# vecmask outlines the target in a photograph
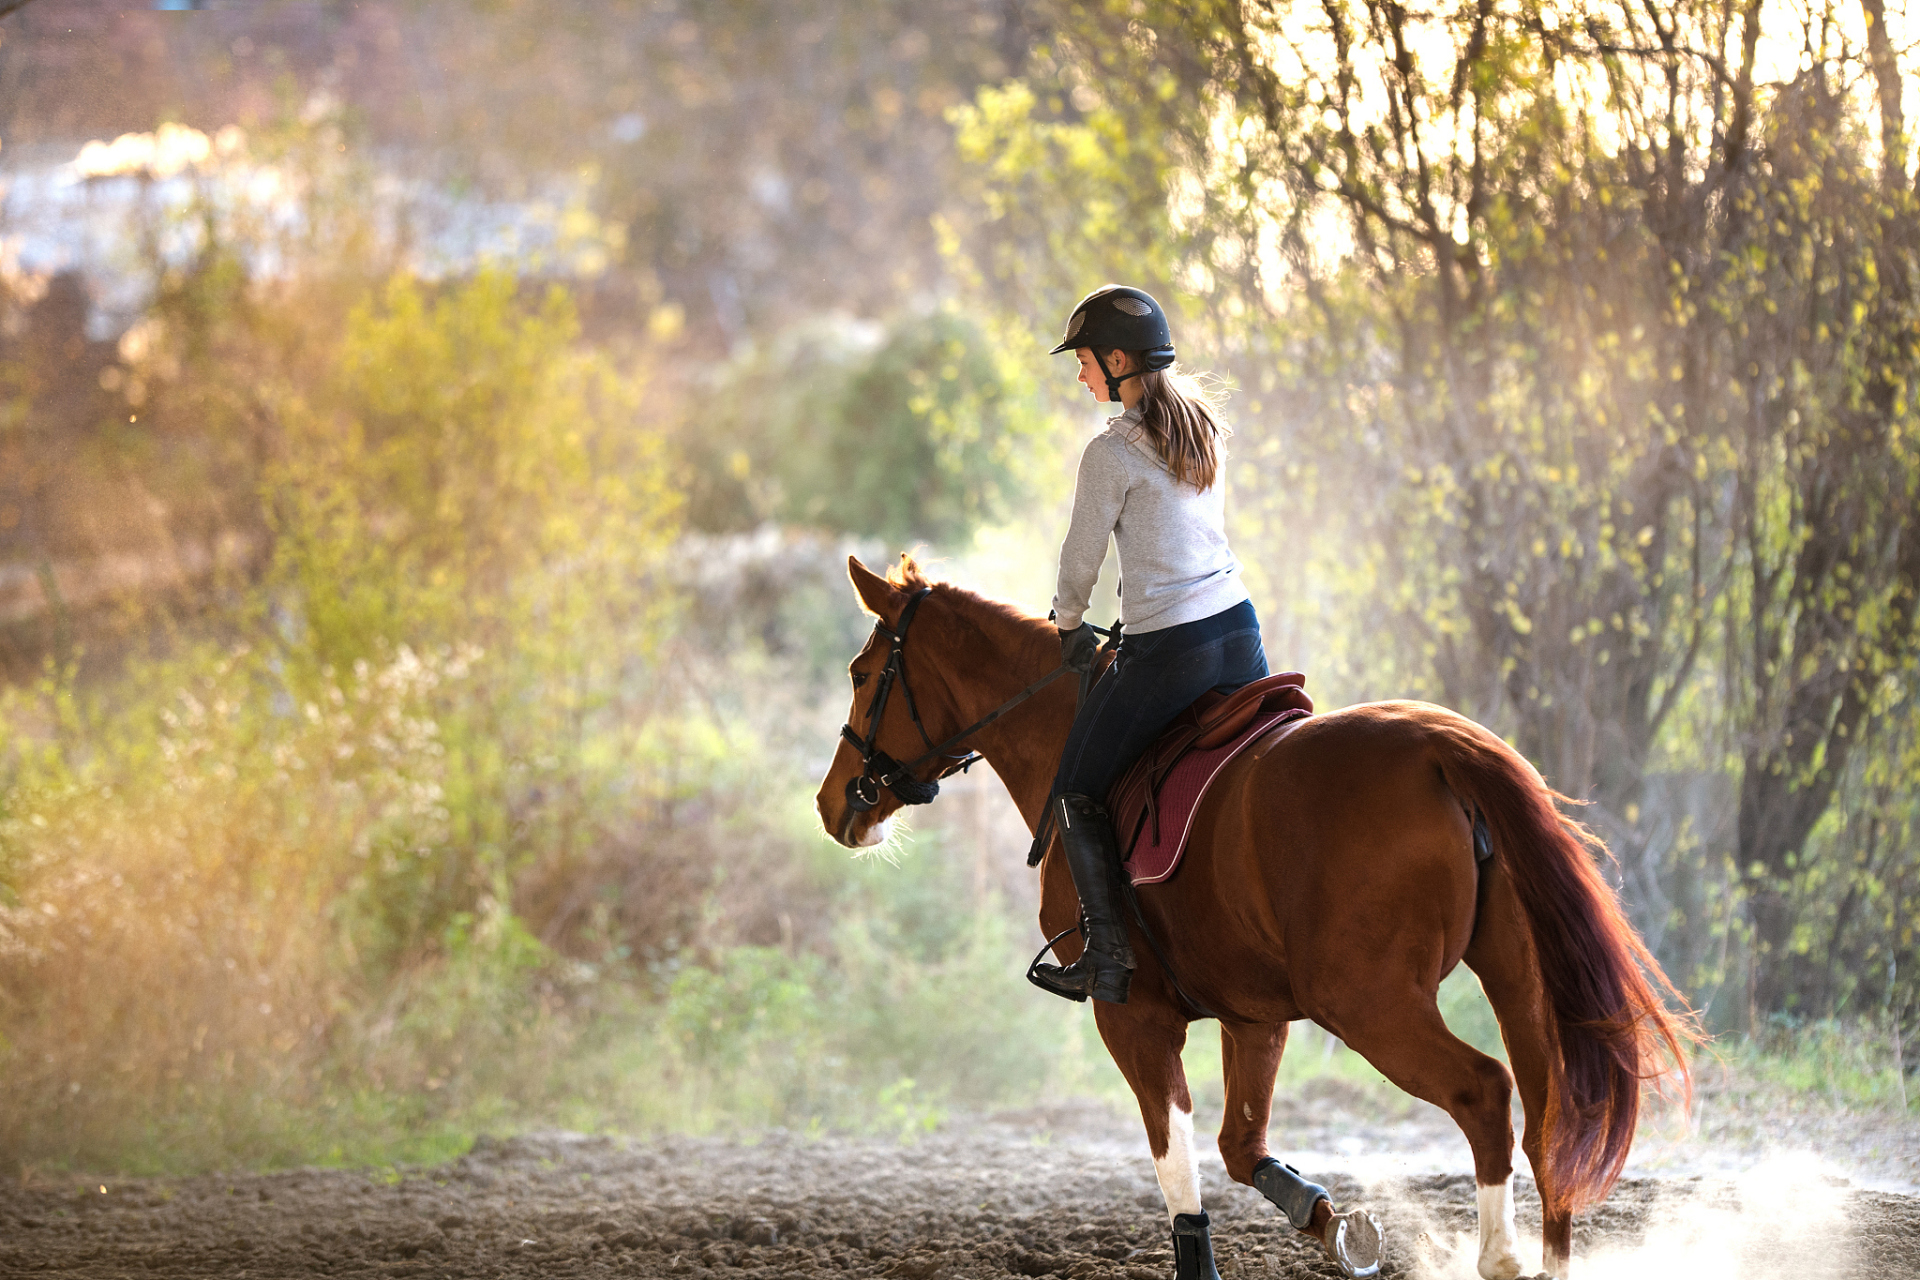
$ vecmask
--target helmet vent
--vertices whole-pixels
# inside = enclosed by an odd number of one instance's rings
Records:
[[[1130,297],[1118,297],[1113,300],[1113,305],[1128,314],[1138,317],[1146,316],[1151,313],[1151,305],[1139,299]]]
[[[1084,309],[1075,313],[1071,318],[1064,338],[1070,339],[1079,333],[1084,325],[1087,314]]]

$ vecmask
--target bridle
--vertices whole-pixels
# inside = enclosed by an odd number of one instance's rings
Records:
[[[934,744],[921,719],[905,671],[904,643],[914,615],[931,588],[923,586],[910,597],[894,629],[877,619],[874,634],[886,637],[892,646],[869,707],[867,732],[863,738],[851,723],[843,724],[840,736],[862,754],[862,772],[847,783],[846,804],[855,812],[868,812],[880,802],[882,788],[889,790],[905,805],[929,804],[938,794],[940,780],[967,769],[983,757],[971,749],[956,755],[952,749],[1074,668],[1064,664],[1039,679],[981,719],[942,742]],[[877,748],[877,739],[887,702],[896,682],[905,698],[910,715],[928,750],[904,764]],[[937,759],[949,760],[930,781],[921,779],[916,772],[922,765]]]
[[[868,713],[868,729],[863,739],[850,723],[843,724],[840,736],[862,753],[862,772],[848,783],[846,794],[848,807],[860,813],[877,806],[882,786],[892,790],[904,805],[927,804],[938,794],[938,779],[972,764],[973,754],[941,772],[934,781],[921,781],[912,770],[938,754],[919,714],[916,701],[905,679],[904,643],[914,615],[931,588],[921,588],[911,597],[902,612],[896,629],[889,629],[883,619],[876,619],[874,633],[891,641],[891,651],[880,673]],[[886,706],[896,680],[901,687],[912,721],[930,751],[904,765],[876,745]]]
[[[939,781],[983,758],[978,751],[955,755],[952,749],[1073,669],[1063,663],[966,728],[936,745],[926,731],[906,679],[904,645],[912,619],[931,588],[923,586],[910,597],[895,628],[888,628],[882,620],[876,620],[874,634],[885,636],[892,645],[868,711],[868,732],[864,738],[848,723],[842,725],[841,737],[862,753],[862,772],[846,784],[846,803],[852,812],[869,812],[879,803],[881,788],[889,789],[905,805],[929,804],[939,793]],[[896,681],[907,701],[910,715],[928,749],[904,765],[876,747],[876,741],[887,701]],[[1175,991],[1196,1018],[1217,1017],[1185,991],[1153,935],[1132,884],[1123,877],[1122,888],[1139,928]],[[1050,837],[1052,807],[1051,802],[1036,833],[1028,865],[1036,865]],[[1029,967],[1029,977],[1043,955],[1066,936],[1081,929],[1077,923],[1048,940]],[[932,780],[921,780],[914,771],[935,758],[949,761]],[[1092,629],[1106,638],[1102,653],[1118,648],[1122,626],[1117,620],[1112,630]],[[1084,700],[1093,672],[1083,672],[1080,696]]]

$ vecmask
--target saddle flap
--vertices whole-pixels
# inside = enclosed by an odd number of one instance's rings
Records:
[[[1193,749],[1208,750],[1227,744],[1260,714],[1296,708],[1311,713],[1314,704],[1303,688],[1305,676],[1298,672],[1282,672],[1252,683],[1226,696],[1205,695],[1193,705],[1193,713],[1198,721],[1198,734],[1191,742]]]

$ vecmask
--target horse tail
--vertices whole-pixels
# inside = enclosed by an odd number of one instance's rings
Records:
[[[1527,922],[1557,1053],[1551,1053],[1544,1144],[1554,1198],[1562,1212],[1575,1212],[1604,1198],[1620,1174],[1637,1128],[1642,1083],[1671,1074],[1683,1101],[1691,1098],[1691,1078],[1683,1046],[1703,1039],[1691,1011],[1674,1014],[1661,992],[1686,1011],[1687,1004],[1626,918],[1615,893],[1599,872],[1595,855],[1613,858],[1597,835],[1556,806],[1569,800],[1548,787],[1524,757],[1479,725],[1464,720],[1447,737],[1443,768],[1450,790],[1484,817],[1494,857],[1513,886]]]

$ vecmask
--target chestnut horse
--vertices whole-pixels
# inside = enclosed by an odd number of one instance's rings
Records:
[[[1670,1012],[1654,984],[1675,995],[1593,863],[1594,838],[1556,807],[1556,796],[1519,754],[1482,726],[1432,704],[1403,701],[1358,705],[1294,722],[1241,753],[1209,790],[1178,874],[1138,893],[1143,916],[1181,988],[1220,1020],[1227,1092],[1218,1146],[1230,1177],[1247,1185],[1265,1157],[1272,1092],[1290,1021],[1310,1017],[1407,1092],[1448,1111],[1470,1143],[1478,1189],[1480,1275],[1503,1280],[1522,1274],[1513,1226],[1511,1092],[1517,1082],[1525,1113],[1524,1143],[1544,1209],[1543,1258],[1551,1276],[1567,1276],[1573,1214],[1603,1198],[1623,1167],[1636,1126],[1642,1082],[1672,1070],[1683,1092],[1689,1085],[1681,1042],[1696,1038],[1690,1018]],[[966,728],[1058,666],[1058,642],[1051,624],[945,583],[932,583],[905,557],[884,579],[851,558],[848,570],[863,605],[891,631],[913,596],[921,596],[904,649],[918,725],[900,696],[883,706],[875,748],[903,761]],[[1132,946],[1139,963],[1128,1004],[1093,1003],[1099,1034],[1136,1095],[1169,1214],[1200,1213],[1190,1097],[1180,1057],[1192,1016],[1136,924]],[[1030,829],[1039,822],[1076,706],[1070,680],[1059,680],[967,740],[1003,780]],[[870,809],[848,804],[849,785],[864,771],[859,751],[843,741],[816,797],[824,829],[849,848],[882,843],[900,799],[883,789]],[[1436,1006],[1438,984],[1462,960],[1476,973],[1500,1023],[1513,1071],[1452,1035]],[[1051,851],[1042,863],[1040,926],[1049,938],[1076,922],[1078,901],[1064,860]],[[854,691],[848,724],[863,725],[893,642],[877,631],[850,665]],[[1327,1244],[1332,1204],[1321,1200],[1307,1231]],[[1476,860],[1474,814],[1480,814],[1492,856]],[[1070,937],[1056,949],[1069,962],[1080,945]],[[938,759],[917,772],[928,783],[942,766]]]

